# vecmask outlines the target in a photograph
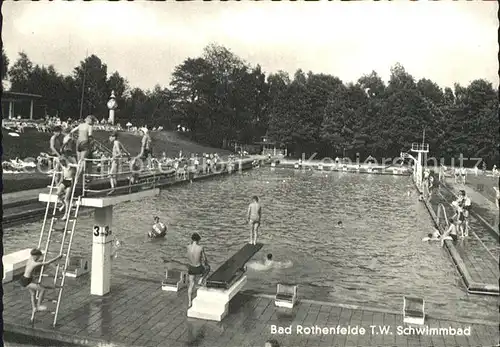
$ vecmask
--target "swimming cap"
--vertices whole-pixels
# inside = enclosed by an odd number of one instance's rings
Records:
[[[39,249],[35,248],[31,250],[30,254],[33,256],[38,256],[42,255],[42,253]]]

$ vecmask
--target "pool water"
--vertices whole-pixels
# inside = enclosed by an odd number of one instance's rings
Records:
[[[446,251],[436,243],[423,243],[420,239],[433,230],[431,219],[422,203],[418,202],[410,177],[373,175],[333,172],[307,171],[266,167],[242,173],[167,189],[155,198],[115,206],[113,225],[114,236],[123,242],[113,263],[113,270],[118,273],[162,280],[166,266],[185,262],[185,252],[192,232],[199,232],[213,270],[241,247],[249,239],[249,230],[245,222],[248,203],[253,195],[260,196],[263,211],[260,241],[265,245],[254,259],[263,259],[267,253],[272,253],[277,261],[291,260],[294,264],[291,268],[264,272],[249,271],[247,288],[273,294],[278,282],[298,283],[300,296],[304,298],[401,310],[403,295],[424,297],[426,301],[428,314],[439,317],[498,320],[498,298],[467,294],[460,277]],[[40,233],[41,221],[7,230],[4,235],[5,254],[36,245]],[[74,241],[75,253],[91,254],[93,216],[87,214],[79,219]],[[169,225],[165,240],[148,240],[146,235],[156,214]],[[162,257],[170,259],[169,265],[163,262]],[[339,220],[343,222],[342,229],[336,226]]]

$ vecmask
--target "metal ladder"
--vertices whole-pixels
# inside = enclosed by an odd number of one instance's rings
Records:
[[[55,289],[57,293],[57,298],[47,300],[56,304],[55,311],[42,311],[54,314],[53,326],[56,325],[58,315],[65,281],[66,273],[69,263],[72,243],[78,217],[79,210],[81,203],[81,196],[75,196],[76,187],[78,183],[79,175],[75,175],[72,186],[71,196],[69,209],[63,228],[55,228],[54,224],[61,218],[56,215],[58,199],[55,200],[54,207],[43,252],[43,262],[46,261],[49,254],[62,256],[61,260],[57,261],[55,273],[45,273],[46,266],[42,266],[40,272],[38,282],[42,283],[44,278],[53,277],[53,280],[49,287]],[[57,246],[55,250],[51,250],[51,243],[54,231],[63,233],[61,239],[54,242]],[[42,245],[47,216],[47,213],[42,226],[38,249]],[[32,312],[31,321],[34,322],[37,311]],[[50,196],[47,206],[47,212],[50,208],[50,204],[52,199]],[[63,264],[60,263],[63,258],[64,260]],[[52,185],[50,192],[52,195]],[[37,291],[37,300],[39,293]]]

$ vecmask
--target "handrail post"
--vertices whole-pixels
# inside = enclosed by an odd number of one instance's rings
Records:
[[[82,196],[85,196],[85,192],[86,178],[86,160],[87,159],[83,158],[83,163],[81,163],[79,164],[83,166],[82,167],[81,169],[83,170],[82,177]]]

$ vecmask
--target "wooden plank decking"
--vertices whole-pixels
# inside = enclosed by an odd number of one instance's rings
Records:
[[[468,238],[454,242],[454,246],[465,266],[473,282],[494,286],[498,286],[498,280],[500,276],[498,257],[499,253],[498,242],[485,228],[486,227],[471,215],[469,224],[471,232]],[[435,212],[439,203],[442,203],[446,210],[448,219],[455,213],[449,204],[453,198],[448,192],[442,190],[431,197],[430,204]]]
[[[283,346],[467,346],[492,346],[498,343],[498,322],[459,322],[429,318],[427,324],[431,327],[471,328],[471,336],[414,335],[406,336],[398,334],[397,327],[403,325],[401,314],[302,300],[292,312],[276,309],[273,300],[269,297],[246,294],[239,294],[231,301],[228,316],[220,323],[211,322],[187,318],[187,297],[185,288],[178,293],[162,291],[160,281],[119,276],[112,277],[111,293],[104,297],[90,296],[89,275],[76,279],[68,279],[68,285],[65,289],[57,327],[52,327],[52,317],[50,313],[39,314],[34,325],[30,324],[30,308],[29,293],[15,282],[4,285],[4,330],[34,336],[54,339],[70,343],[97,345],[103,342],[112,343],[117,346],[203,346],[207,347],[262,346],[267,339],[274,338]],[[297,325],[327,327],[363,327],[367,332],[363,335],[303,335],[295,333]],[[272,335],[272,325],[282,327],[292,326],[292,335]],[[384,333],[378,328],[385,326],[389,331]],[[375,333],[371,333],[370,325],[375,325]]]

